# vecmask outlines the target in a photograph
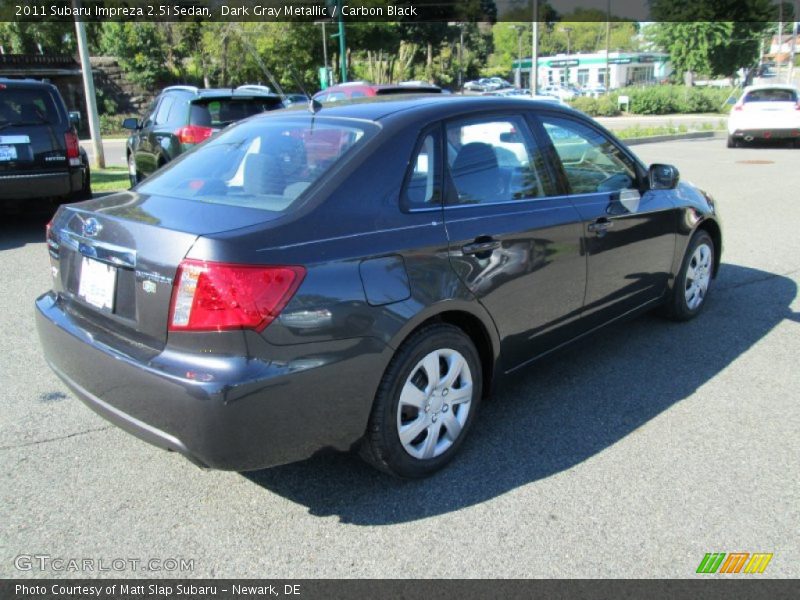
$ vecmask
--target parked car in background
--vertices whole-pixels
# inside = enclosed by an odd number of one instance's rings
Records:
[[[463,87],[465,91],[482,92],[491,92],[506,89],[513,88],[513,85],[509,82],[499,77],[493,77],[489,78],[483,78],[465,83]]]
[[[166,87],[152,103],[143,119],[130,118],[123,121],[123,127],[132,131],[126,145],[126,154],[130,182],[133,186],[193,146],[206,140],[214,133],[234,122],[262,112],[283,108],[283,103],[280,97],[264,86],[246,85],[233,89],[206,89],[183,85]]]
[[[80,121],[80,113],[68,113],[62,97],[54,85],[38,81],[0,78],[0,210],[21,210],[48,207],[53,203],[57,204],[91,198],[90,170],[86,153],[80,146],[76,128]]]
[[[467,91],[482,92],[489,91],[489,85],[490,83],[488,78],[482,78],[466,82],[463,86],[463,90]]]
[[[564,101],[572,100],[579,95],[579,92],[573,88],[560,85],[551,85],[540,88],[541,95],[547,95],[556,97]]]
[[[479,404],[504,377],[605,325],[657,307],[676,320],[690,320],[702,311],[720,262],[722,234],[712,197],[680,179],[675,166],[643,164],[624,144],[588,117],[567,108],[520,99],[429,95],[274,111],[234,125],[130,191],[59,209],[47,232],[53,288],[36,300],[36,322],[47,362],[76,395],[105,418],[156,445],[182,453],[200,466],[246,471],[306,458],[323,449],[358,450],[373,466],[402,477],[426,477],[453,459],[480,415]],[[593,380],[576,386],[576,395],[591,389]]]
[[[290,93],[292,92],[284,94],[284,103],[288,106],[292,106],[296,104],[306,104],[309,102],[310,98],[306,95],[302,93]]]
[[[728,132],[727,143],[728,148],[737,147],[743,142],[771,140],[785,140],[793,143],[796,147],[800,147],[800,95],[797,87],[789,85],[772,84],[746,87],[738,101],[732,106],[728,119],[727,128]]]
[[[322,103],[331,103],[351,99],[378,96],[383,96],[403,94],[436,93],[443,92],[438,86],[428,83],[406,82],[402,84],[375,84],[363,81],[356,81],[335,85],[314,94],[313,99]]]
[[[607,89],[603,85],[599,84],[598,85],[588,86],[581,90],[581,95],[588,97],[597,98],[601,97],[607,93]]]

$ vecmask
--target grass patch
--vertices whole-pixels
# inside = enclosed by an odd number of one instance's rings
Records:
[[[676,126],[671,124],[660,126],[651,126],[645,127],[637,125],[632,127],[613,131],[614,135],[621,139],[642,138],[667,135],[678,135],[691,132],[704,131],[706,132],[725,129],[725,123],[721,121],[715,126],[711,123],[694,124],[691,126],[682,125]]]
[[[125,190],[130,187],[128,172],[127,167],[111,167],[104,169],[93,169],[91,172],[91,184],[93,192],[108,192]]]

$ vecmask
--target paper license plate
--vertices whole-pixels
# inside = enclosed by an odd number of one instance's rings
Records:
[[[101,309],[113,310],[117,268],[83,256],[81,266],[81,270],[78,295],[88,303]]]
[[[12,161],[17,159],[17,152],[15,146],[0,146],[0,161]]]

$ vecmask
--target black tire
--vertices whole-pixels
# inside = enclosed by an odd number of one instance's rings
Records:
[[[139,174],[135,164],[135,159],[133,153],[129,153],[127,158],[129,175],[130,187],[134,187],[140,180]]]
[[[83,183],[82,187],[79,191],[75,193],[74,201],[79,201],[88,200],[92,198],[91,182],[91,172],[89,167],[87,166],[84,172]]]
[[[693,236],[689,243],[679,272],[675,280],[672,293],[665,304],[663,312],[667,317],[677,321],[686,321],[692,319],[700,313],[707,302],[707,298],[713,281],[713,273],[716,250],[711,236],[705,230],[698,230]],[[690,306],[686,296],[689,270],[693,267],[696,252],[701,245],[707,246],[710,250],[710,261],[708,285],[699,302],[696,306]]]
[[[368,463],[385,472],[403,478],[420,478],[428,476],[445,466],[456,455],[469,431],[480,402],[482,386],[482,371],[478,352],[469,337],[457,327],[445,324],[436,324],[422,328],[412,335],[397,351],[384,374],[376,395],[366,434],[361,445],[360,454]],[[463,358],[471,376],[471,398],[468,405],[454,404],[450,410],[447,404],[441,404],[438,412],[428,414],[418,413],[415,419],[434,419],[434,413],[442,419],[438,426],[436,440],[451,444],[442,453],[430,458],[418,458],[409,453],[401,442],[398,427],[400,396],[405,384],[412,381],[411,375],[426,377],[419,366],[423,358],[436,351],[454,351]],[[448,441],[445,418],[454,417],[467,407],[465,420],[455,440]],[[418,435],[428,437],[434,429],[431,424]],[[464,390],[468,389],[459,375],[453,386],[454,396],[457,392],[455,383],[459,381]],[[438,392],[439,402],[445,402],[446,389]],[[431,399],[429,395],[427,404],[430,408]]]
[[[739,146],[739,141],[731,135],[727,135],[727,148],[738,148]]]

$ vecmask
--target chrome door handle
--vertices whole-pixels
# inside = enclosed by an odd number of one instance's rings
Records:
[[[462,253],[465,255],[472,255],[476,254],[489,253],[496,249],[500,248],[501,244],[499,241],[493,240],[489,240],[487,241],[476,242],[462,246]]]
[[[588,224],[588,231],[601,235],[613,227],[613,222],[603,218],[601,218],[592,223]]]

